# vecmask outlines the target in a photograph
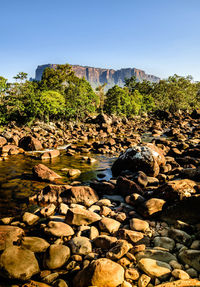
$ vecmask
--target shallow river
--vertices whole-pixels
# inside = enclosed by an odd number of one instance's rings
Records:
[[[35,158],[30,155],[23,155],[11,156],[5,161],[0,161],[0,217],[13,215],[17,213],[22,209],[26,208],[28,203],[27,198],[46,186],[48,183],[39,182],[32,179],[32,167],[38,163],[42,163],[49,167],[62,176],[64,182],[70,182],[69,179],[64,172],[61,171],[62,168],[73,168],[81,170],[81,175],[75,179],[84,183],[87,183],[94,179],[103,179],[108,180],[112,176],[110,168],[115,158],[99,155],[93,155],[91,156],[97,160],[97,162],[91,165],[81,161],[81,156],[79,155],[71,157],[72,156],[67,156],[65,151],[61,151],[61,156],[50,161],[42,161]]]

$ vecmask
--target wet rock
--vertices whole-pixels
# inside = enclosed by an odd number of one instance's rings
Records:
[[[111,218],[105,217],[101,219],[99,223],[99,226],[101,230],[107,232],[112,233],[110,234],[117,232],[121,224],[117,221]]]
[[[39,266],[33,252],[27,249],[22,249],[21,247],[13,246],[5,249],[0,258],[0,269],[3,276],[7,278],[12,279],[27,280],[31,278],[31,277],[39,272]]]
[[[142,171],[147,175],[150,176],[156,176],[159,174],[159,170],[160,170],[159,166],[165,164],[165,159],[162,150],[156,147],[156,146],[152,144],[148,144],[144,146],[137,146],[127,149],[126,152],[121,155],[120,156],[114,163],[112,167],[112,171],[114,176],[118,176],[121,172],[125,170],[129,170],[133,172]]]
[[[20,240],[24,234],[23,228],[22,230],[21,228],[14,226],[10,226],[0,225],[0,251],[1,251],[10,246],[12,246],[12,244]]]
[[[74,286],[85,287],[91,286],[102,287],[116,287],[123,283],[124,279],[124,271],[123,267],[116,263],[110,260],[105,258],[101,258],[94,261],[86,268],[81,271],[76,275],[74,280],[73,282]]]
[[[40,210],[40,214],[45,217],[48,217],[54,214],[56,209],[56,206],[53,204],[49,204],[49,205],[45,207]]]
[[[26,136],[22,138],[21,138],[19,142],[19,147],[24,149],[26,151],[39,151],[43,149],[41,142],[37,139],[31,136]]]
[[[92,252],[92,246],[90,241],[87,237],[79,236],[80,237],[75,237],[72,239],[71,239],[69,243],[73,254],[81,255],[85,255],[91,252]]]
[[[152,259],[146,258],[142,258],[138,263],[138,267],[143,271],[149,276],[152,278],[166,279],[171,273],[171,269],[170,265],[164,262]]]
[[[57,237],[61,237],[65,236],[67,237],[73,235],[74,233],[73,229],[67,224],[66,224],[62,222],[50,221],[44,229],[45,233],[48,233],[46,234],[51,235]]]
[[[113,247],[106,253],[106,257],[109,259],[113,260],[117,260],[119,259],[127,253],[131,247],[131,245],[125,240],[117,240],[113,245]]]
[[[53,150],[51,151],[45,152],[41,154],[40,158],[43,160],[50,159],[60,156],[60,151],[58,150]]]
[[[70,250],[68,246],[62,245],[52,244],[54,245],[49,246],[44,255],[43,264],[45,268],[52,269],[56,269],[61,267],[67,262],[70,257]]]
[[[185,264],[187,264],[195,269],[199,272],[200,272],[200,251],[198,250],[193,250],[188,249],[181,251],[179,254],[179,259]]]
[[[116,187],[113,183],[105,181],[95,181],[97,180],[94,181],[90,184],[93,189],[99,194],[113,194],[115,193],[115,189]]]
[[[32,170],[33,174],[34,177],[39,180],[46,181],[56,181],[54,180],[59,179],[62,177],[56,173],[55,172],[44,165],[42,164],[37,164],[39,165],[35,165]]]
[[[91,187],[85,186],[74,186],[70,188],[60,196],[62,197],[64,203],[76,203],[81,204],[88,207],[92,205],[98,201],[99,199],[98,195],[97,194]]]
[[[65,221],[69,224],[80,226],[81,225],[89,225],[100,220],[101,220],[101,216],[100,216],[94,212],[77,207],[73,207],[75,208],[69,208],[67,212]]]
[[[130,221],[130,226],[131,230],[140,231],[140,232],[144,232],[149,229],[149,223],[146,221],[136,218],[132,218]]]
[[[45,252],[47,248],[48,248],[50,244],[45,240],[41,238],[37,237],[23,237],[21,244],[22,247],[28,249],[33,252],[36,253]]]

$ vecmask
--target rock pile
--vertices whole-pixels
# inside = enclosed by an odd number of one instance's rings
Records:
[[[170,140],[162,137],[154,138],[151,144],[134,145],[119,156],[112,168],[114,177],[109,181],[93,181],[90,186],[79,185],[50,184],[29,200],[37,202],[37,209],[25,212],[21,216],[2,218],[0,228],[0,280],[11,285],[27,287],[67,286],[72,287],[129,287],[133,286],[146,287],[169,287],[200,286],[200,242],[199,207],[200,199],[199,172],[200,154],[199,119],[180,115],[174,117],[168,124],[159,120],[148,120],[149,127],[153,135],[160,135],[166,126]],[[102,135],[114,132],[119,127],[117,123],[112,123],[105,118],[99,117],[98,124],[101,128],[98,132]],[[128,134],[124,146],[114,136],[109,147],[113,152],[121,150],[131,145]],[[83,147],[91,151],[103,151],[107,150],[103,144],[98,143]],[[44,166],[38,166],[33,170],[40,180],[46,180],[50,170],[44,178]],[[7,140],[5,136],[0,141],[5,150]],[[73,146],[68,152],[73,154]],[[94,125],[91,121],[87,126]],[[84,135],[77,129],[80,135]]]

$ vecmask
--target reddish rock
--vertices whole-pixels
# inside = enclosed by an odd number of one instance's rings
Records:
[[[4,137],[0,136],[0,147],[4,146],[7,142],[7,141]]]
[[[118,192],[119,193],[124,196],[129,195],[133,193],[137,193],[142,194],[143,192],[140,186],[135,183],[135,182],[130,180],[125,177],[120,176],[119,178],[118,176],[116,188]]]
[[[184,198],[189,197],[194,194],[196,193],[196,186],[197,186],[196,182],[193,181],[188,179],[184,179],[180,180],[176,180],[170,181],[167,183],[163,185],[154,192],[154,196],[155,195],[159,197],[168,201],[181,200]]]
[[[43,160],[47,159],[51,159],[59,156],[60,155],[60,151],[58,150],[51,150],[53,151],[45,152],[41,155],[41,159]]]
[[[99,258],[101,259],[93,260],[90,264],[90,265],[78,273],[75,277],[73,282],[73,286],[86,287],[90,286],[103,287],[115,287],[120,286],[124,280],[124,268],[120,265],[114,262],[109,259],[103,258]]]
[[[144,234],[140,232],[134,231],[127,229],[120,229],[118,233],[120,238],[130,241],[132,243],[137,243],[141,240],[143,239],[144,235]]]
[[[34,177],[40,180],[45,181],[56,181],[54,180],[58,179],[62,177],[44,165],[43,164],[39,164],[35,166],[34,166],[32,170],[33,174]]]
[[[139,205],[137,211],[143,216],[146,218],[148,218],[150,216],[154,216],[158,214],[159,212],[163,211],[164,206],[166,202],[165,200],[156,198],[152,198],[146,201],[140,206]]]
[[[74,207],[76,208],[72,208],[68,209],[66,216],[66,220],[65,220],[68,224],[73,225],[81,226],[82,225],[88,225],[100,220],[101,220],[101,215],[100,217],[97,213],[78,207]]]
[[[26,151],[38,151],[43,149],[41,142],[37,139],[31,136],[26,136],[22,138],[21,138],[19,142],[19,147],[23,148]]]
[[[0,228],[0,251],[5,249],[7,247],[13,244],[13,242],[17,242],[24,234],[24,233],[23,229],[19,228],[20,227],[5,225],[1,225]]]
[[[75,186],[68,189],[65,193],[61,195],[64,203],[76,203],[81,204],[88,207],[92,205],[99,200],[99,198],[97,194],[91,187],[85,186]]]

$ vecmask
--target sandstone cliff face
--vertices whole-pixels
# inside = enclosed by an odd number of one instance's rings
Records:
[[[147,74],[142,70],[134,68],[126,68],[118,70],[108,69],[97,68],[91,67],[86,66],[72,65],[72,68],[75,73],[77,77],[83,78],[83,77],[88,81],[89,81],[93,88],[95,88],[100,85],[107,83],[106,88],[107,90],[115,85],[122,86],[124,85],[124,80],[125,78],[129,78],[134,75],[139,81],[146,80],[153,82],[157,82],[161,79],[157,77],[156,76]],[[57,66],[54,64],[49,64],[45,65],[37,66],[35,78],[37,81],[41,80],[42,75],[45,68],[50,67],[54,68]]]

